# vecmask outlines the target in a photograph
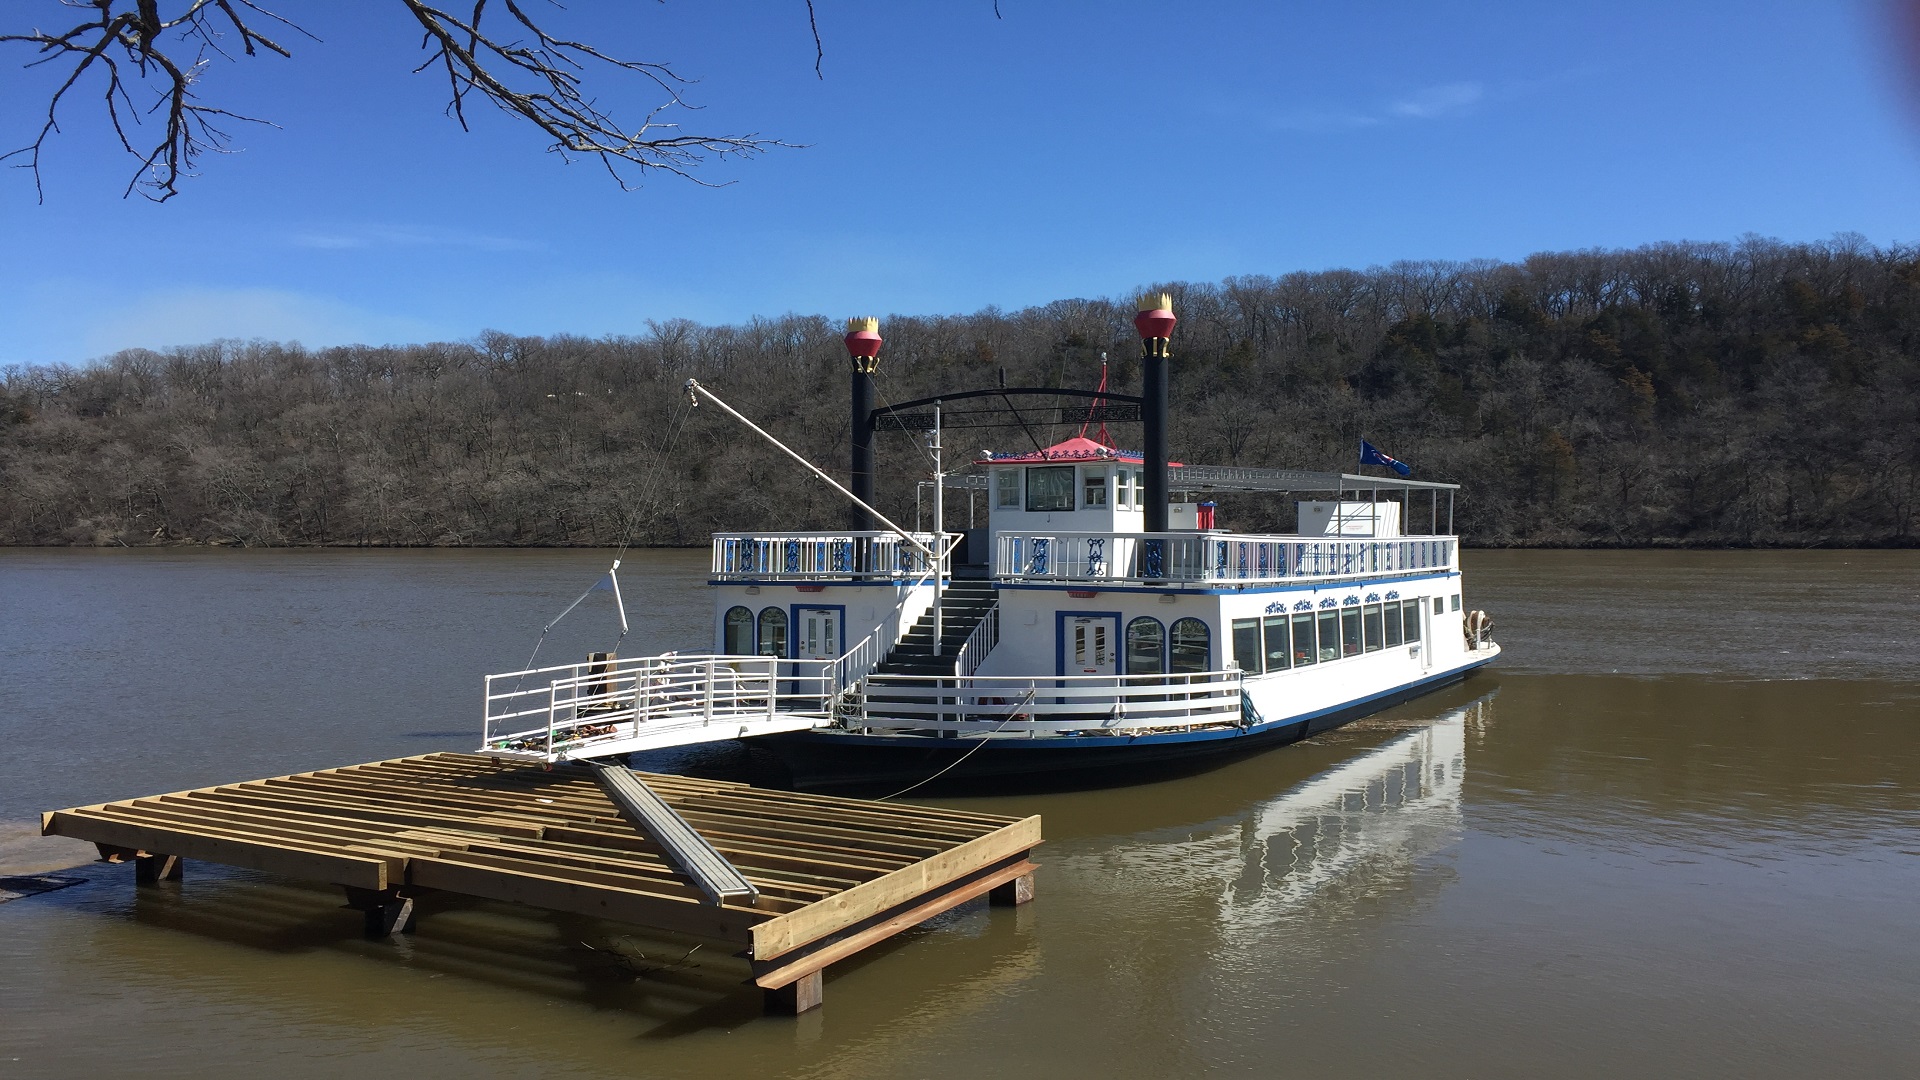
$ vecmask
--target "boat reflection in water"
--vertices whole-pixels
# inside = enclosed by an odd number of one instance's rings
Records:
[[[1467,728],[1486,722],[1491,694],[1311,779],[1255,809],[1244,826],[1237,876],[1225,887],[1221,912],[1228,925],[1266,925],[1275,917],[1297,912],[1334,892],[1375,891],[1369,887],[1404,879],[1417,859],[1453,845],[1463,831],[1462,798]]]
[[[1079,886],[1111,895],[1111,903],[1136,915],[1188,923],[1220,949],[1219,966],[1230,969],[1270,961],[1269,941],[1299,960],[1321,952],[1344,934],[1328,934],[1341,924],[1418,904],[1454,878],[1449,859],[1430,859],[1456,845],[1464,830],[1462,801],[1467,733],[1481,731],[1491,721],[1492,692],[1241,811],[1197,824],[1139,834],[1105,850],[1076,852],[1060,860]],[[1196,894],[1213,898],[1211,904],[1195,905]]]

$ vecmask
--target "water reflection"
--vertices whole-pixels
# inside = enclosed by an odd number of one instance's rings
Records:
[[[1467,727],[1485,725],[1494,695],[1489,695],[1383,744],[1259,806],[1246,821],[1238,854],[1239,873],[1225,886],[1221,904],[1222,924],[1228,929],[1264,925],[1363,878],[1389,878],[1415,860],[1456,843],[1463,829],[1462,795]]]
[[[1136,834],[1099,852],[1071,852],[1058,861],[1068,876],[1139,911],[1143,891],[1155,898],[1149,906],[1158,917],[1194,918],[1196,894],[1212,897],[1207,911],[1214,935],[1229,942],[1286,921],[1310,918],[1318,924],[1352,914],[1368,898],[1407,890],[1421,859],[1454,845],[1463,833],[1462,794],[1468,732],[1482,732],[1491,721],[1495,691],[1406,731],[1274,796],[1201,824]]]

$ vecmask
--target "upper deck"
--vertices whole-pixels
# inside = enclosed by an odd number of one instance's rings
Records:
[[[1305,580],[1326,582],[1452,571],[1458,566],[1458,537],[1425,535],[1372,538],[1246,534],[1221,532],[1057,532],[1001,532],[994,537],[991,573],[1001,583],[1202,586],[1263,585]],[[933,570],[927,558],[892,534],[881,532],[714,534],[710,575],[714,581],[891,583],[924,580]]]

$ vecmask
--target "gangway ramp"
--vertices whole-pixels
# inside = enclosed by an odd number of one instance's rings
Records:
[[[590,761],[596,783],[662,851],[666,858],[714,903],[741,902],[750,904],[758,898],[758,890],[731,862],[675,812],[671,806],[626,767],[601,760]]]
[[[1032,896],[1031,850],[1041,842],[1040,820],[753,788],[742,783],[643,774],[646,785],[742,873],[758,896],[713,903],[669,864],[658,841],[638,834],[583,764],[543,766],[448,752],[53,811],[42,815],[43,833],[95,842],[108,859],[137,861],[142,881],[176,874],[180,859],[198,859],[341,885],[377,932],[406,927],[393,913],[418,894],[438,890],[586,915],[721,943],[746,961],[748,980],[769,992],[769,1008],[791,1012],[819,1004],[823,969],[895,934],[983,894],[1004,904]]]
[[[835,660],[801,660],[761,656],[667,654],[658,656],[606,660],[490,675],[485,680],[482,754],[547,763],[612,757],[641,751],[827,726],[847,689],[877,663],[851,655]]]

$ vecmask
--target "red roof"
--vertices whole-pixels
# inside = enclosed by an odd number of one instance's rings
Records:
[[[1131,463],[1143,463],[1144,459],[1142,452],[1117,449],[1084,437],[1074,437],[1042,450],[1018,454],[991,454],[978,460],[978,464],[1069,462],[1110,460]]]

